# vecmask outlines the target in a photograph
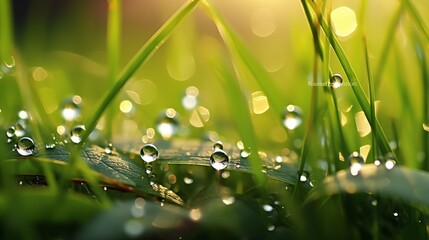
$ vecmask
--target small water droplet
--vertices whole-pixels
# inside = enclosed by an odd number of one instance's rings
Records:
[[[343,79],[341,75],[339,74],[335,74],[331,76],[330,81],[330,85],[332,88],[336,88],[340,87],[343,81]]]
[[[15,136],[19,138],[20,137],[21,137],[25,136],[26,132],[25,124],[24,126],[23,123],[17,122],[14,127],[15,131]]]
[[[394,168],[396,164],[396,161],[392,159],[387,159],[389,160],[386,160],[385,164],[384,164],[386,168],[386,169],[390,170]]]
[[[86,130],[85,126],[83,125],[77,125],[73,127],[70,132],[70,139],[73,143],[77,144],[81,142],[82,140],[82,135]]]
[[[227,154],[222,150],[218,149],[218,150],[213,152],[213,153],[210,157],[210,165],[217,170],[221,170],[226,168],[228,166],[229,158]]]
[[[234,166],[236,167],[234,168],[240,168],[241,166],[239,162],[238,162],[237,163],[236,162]]]
[[[268,170],[267,166],[266,165],[262,165],[262,171],[261,169],[262,173],[266,174]]]
[[[398,217],[399,215],[399,213],[398,212],[394,212],[393,215],[393,216]]]
[[[155,161],[158,157],[159,154],[158,150],[155,145],[151,144],[145,144],[140,151],[140,155],[142,159],[143,160],[148,163],[151,162]]]
[[[262,207],[265,212],[272,212],[273,211],[273,207],[272,206],[268,204],[264,204]]]
[[[298,106],[294,105],[288,105],[285,110],[282,117],[283,123],[283,124],[287,129],[292,130],[293,130],[302,124],[302,111]]]
[[[152,165],[148,164],[147,164],[145,168],[146,170],[146,172],[148,175],[152,173],[153,168]]]
[[[269,225],[267,228],[268,231],[274,231],[276,227],[273,225]]]
[[[221,141],[217,141],[213,146],[213,151],[222,150],[223,150],[223,145]]]
[[[377,206],[378,203],[377,199],[373,199],[371,202],[372,207],[373,206]]]
[[[80,120],[81,116],[81,107],[80,107],[82,100],[80,96],[76,95],[74,97],[68,98],[64,101],[63,106],[61,112],[61,114],[64,120],[69,122],[76,121]]]
[[[300,176],[300,180],[301,182],[305,182],[309,180],[310,177],[310,173],[309,172],[304,170]]]
[[[35,149],[35,144],[33,140],[31,138],[27,137],[23,137],[21,138],[20,138],[16,146],[16,149],[18,153],[22,156],[29,156],[33,154]]]
[[[179,125],[178,116],[176,112],[173,108],[169,108],[163,112],[160,116],[158,120],[156,128],[164,140],[165,139],[169,139],[173,136],[175,135],[178,130]]]
[[[10,126],[6,131],[6,136],[9,138],[11,138],[15,136],[15,128],[14,126]]]
[[[109,190],[108,189],[107,186],[104,186],[103,189],[105,191]]]
[[[234,203],[235,201],[235,197],[233,196],[225,196],[222,198],[222,202],[226,205],[230,205]]]
[[[52,142],[50,143],[46,143],[45,146],[46,149],[54,149],[56,146],[56,144]]]
[[[105,148],[105,153],[108,154],[112,154],[113,152],[113,144],[112,143],[108,143],[108,144]]]
[[[194,181],[192,178],[188,177],[184,177],[183,182],[184,180],[184,183],[189,185],[193,183]]]
[[[240,156],[243,158],[248,158],[251,154],[251,149],[248,147],[246,147],[241,150],[240,151]]]
[[[359,175],[358,174],[364,163],[364,158],[358,152],[354,151],[347,159],[347,161],[350,167],[350,171],[353,176]]]
[[[377,160],[374,160],[374,165],[376,166],[380,166],[381,165],[381,161],[379,159],[375,159]]]

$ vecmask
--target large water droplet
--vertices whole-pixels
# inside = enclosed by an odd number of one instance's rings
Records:
[[[67,121],[71,122],[74,121],[78,121],[81,117],[81,107],[80,107],[82,100],[80,96],[76,95],[72,97],[65,100],[63,104],[63,107],[61,111],[61,114],[64,120]]]
[[[77,144],[81,142],[82,140],[82,135],[86,130],[84,125],[78,125],[74,127],[73,127],[70,133],[70,139],[72,142]]]
[[[342,76],[339,74],[335,74],[331,76],[330,81],[330,85],[332,88],[336,88],[340,87],[343,81]]]
[[[300,108],[298,106],[294,105],[288,105],[285,110],[282,117],[283,117],[283,124],[287,129],[292,130],[298,127],[302,122],[302,112]]]
[[[229,158],[227,154],[222,150],[218,149],[217,151],[213,152],[213,153],[210,157],[210,165],[217,170],[221,170],[226,168],[228,166]]]
[[[213,146],[213,151],[222,150],[223,150],[223,145],[221,141],[217,141]]]
[[[163,139],[168,139],[170,138],[177,132],[179,124],[178,118],[177,114],[175,110],[171,108],[168,108],[167,110],[162,113],[158,120],[157,125],[156,127]]]
[[[145,144],[140,151],[140,155],[142,159],[143,160],[148,163],[151,162],[155,161],[158,157],[159,153],[158,150],[155,145],[151,144]]]
[[[359,153],[355,151],[347,158],[347,161],[350,166],[350,171],[353,176],[359,175],[358,174],[364,163],[364,158]]]
[[[16,149],[18,153],[22,156],[29,156],[33,154],[35,149],[35,144],[33,140],[31,138],[27,137],[23,137],[21,138],[20,138],[16,146]]]

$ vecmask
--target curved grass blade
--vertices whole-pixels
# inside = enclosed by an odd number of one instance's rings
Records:
[[[365,193],[373,193],[388,198],[401,200],[429,214],[429,173],[404,167],[396,166],[392,169],[388,169],[370,164],[367,164],[362,167],[357,176],[353,176],[349,170],[340,170],[337,174],[327,177],[322,184],[313,190],[308,197],[307,202],[322,199],[334,195],[342,193],[352,194]]]
[[[270,76],[264,68],[245,46],[245,45],[239,38],[232,30],[214,7],[206,1],[204,1],[204,5],[208,12],[212,20],[214,21],[223,40],[229,49],[232,57],[237,61],[244,64],[247,69],[252,75],[269,99],[270,106],[272,106],[274,110],[277,114],[282,112],[283,108],[282,104],[283,100],[282,95],[277,86],[275,86],[273,78]]]
[[[94,129],[101,116],[122,88],[139,67],[147,62],[151,57],[161,46],[165,42],[172,32],[184,18],[190,14],[196,7],[199,4],[200,0],[190,0],[170,18],[164,24],[144,45],[130,61],[119,75],[114,85],[104,97],[100,104],[86,124],[86,130],[82,136],[82,142],[83,144]]]
[[[425,22],[418,11],[417,10],[413,3],[409,0],[403,0],[402,2],[406,7],[411,15],[416,25],[418,26],[425,37],[428,42],[429,40],[429,29],[425,23]]]

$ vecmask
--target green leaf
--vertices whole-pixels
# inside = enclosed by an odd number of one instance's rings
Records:
[[[388,169],[370,164],[366,164],[362,168],[357,176],[353,176],[349,170],[340,170],[337,174],[327,177],[324,182],[312,191],[308,197],[307,202],[322,199],[336,194],[345,193],[349,194],[368,193],[378,194],[383,197],[401,200],[426,212],[429,213],[429,173],[400,166],[396,166],[392,169]]]
[[[142,168],[126,156],[118,153],[110,154],[106,154],[103,148],[95,145],[87,146],[82,152],[81,158],[92,171],[90,175],[95,177],[105,184],[111,185],[120,189],[128,191],[134,191],[141,194],[157,195],[178,204],[183,204],[183,200],[178,195],[159,184],[151,184],[149,178]],[[64,146],[59,145],[52,149],[40,152],[33,157],[21,157],[4,161],[4,164],[8,165],[16,174],[23,175],[35,174],[36,175],[44,175],[43,166],[49,166],[58,175],[62,175],[66,172],[70,154]],[[83,180],[81,175],[77,175],[72,178]]]

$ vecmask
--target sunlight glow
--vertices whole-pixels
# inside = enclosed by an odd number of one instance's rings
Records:
[[[357,26],[356,16],[354,10],[351,9],[345,6],[341,6],[341,7],[334,9],[331,13],[331,18],[333,29],[336,34],[341,37],[345,37],[351,34],[356,30]]]

